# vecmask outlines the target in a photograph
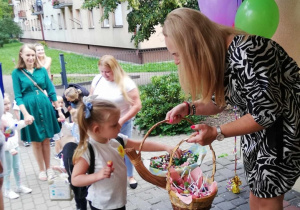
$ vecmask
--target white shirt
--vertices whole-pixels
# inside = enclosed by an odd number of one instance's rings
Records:
[[[127,171],[126,166],[124,160],[120,153],[120,147],[123,148],[119,142],[115,139],[111,139],[108,143],[104,144],[97,142],[90,138],[90,142],[93,148],[95,155],[95,173],[102,169],[103,167],[107,165],[107,161],[111,160],[115,169],[113,173],[110,178],[106,178],[102,180],[96,182],[91,185],[88,190],[87,200],[91,201],[93,207],[100,209],[114,209],[122,207],[126,205],[127,199]],[[90,154],[88,148],[82,156],[88,163],[90,166]],[[124,145],[126,145],[128,140],[126,136],[119,134],[124,140]]]
[[[19,130],[27,126],[24,120],[17,121],[16,119],[13,119],[13,115],[11,113],[7,112],[4,114],[3,114],[1,119],[6,122],[8,126],[15,129],[14,132],[14,136],[8,138],[4,145],[5,152],[6,151],[13,152],[19,146],[18,141],[18,130]]]
[[[93,95],[97,95],[97,98],[102,99],[104,99],[112,102],[116,104],[120,109],[121,113],[120,117],[123,117],[129,110],[131,105],[129,103],[123,96],[121,91],[118,85],[114,82],[107,81],[103,76],[100,80],[100,77],[103,75],[99,74],[94,78],[91,85],[94,89]],[[129,77],[125,77],[124,79],[125,91],[129,92],[137,87],[133,80]]]

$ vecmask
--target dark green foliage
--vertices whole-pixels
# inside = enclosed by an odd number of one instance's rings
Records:
[[[182,91],[179,83],[177,74],[173,73],[168,75],[162,76],[154,76],[151,80],[151,84],[145,85],[140,87],[140,96],[142,103],[142,110],[138,113],[136,117],[135,122],[139,129],[146,132],[156,123],[165,119],[167,112],[180,103],[184,101],[185,97]],[[156,127],[151,133],[151,135],[173,135],[192,132],[189,122],[183,121],[181,123],[172,125],[165,123],[161,125]],[[200,116],[188,117],[195,123],[200,121]]]
[[[9,39],[14,38],[19,38],[19,36],[23,34],[23,33],[19,25],[12,20],[13,19],[7,18],[5,18],[0,20],[0,48],[1,46],[2,48],[5,43],[9,43]]]

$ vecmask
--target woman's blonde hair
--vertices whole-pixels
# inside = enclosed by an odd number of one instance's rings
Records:
[[[178,8],[169,13],[164,23],[163,29],[163,33],[174,45],[178,50],[180,60],[180,64],[178,66],[179,80],[182,88],[186,95],[191,95],[193,101],[200,99],[205,103],[210,102],[214,93],[217,106],[225,106],[224,87],[224,77],[226,53],[227,51],[226,38],[231,34],[246,34],[246,33],[229,27],[220,25],[211,21],[199,11],[187,8]]]
[[[120,114],[120,111],[116,104],[106,100],[97,99],[93,99],[90,103],[92,104],[92,108],[90,110],[90,117],[87,118],[85,117],[86,113],[86,108],[87,108],[85,103],[82,103],[79,107],[77,111],[77,120],[79,128],[80,140],[80,141],[76,150],[73,156],[73,163],[75,164],[76,162],[82,155],[86,150],[88,146],[88,133],[87,135],[89,128],[93,125],[91,124],[96,123],[100,125],[107,122],[108,118],[112,115],[116,114]]]
[[[22,69],[26,68],[26,66],[24,61],[22,57],[21,58],[21,54],[25,48],[27,48],[34,51],[36,54],[36,52],[35,48],[33,44],[25,44],[20,48],[18,62],[16,68],[21,70]],[[37,62],[37,59],[35,55],[34,68],[39,68],[43,67]]]
[[[83,92],[79,89],[74,88],[76,87],[70,87],[66,89],[64,93],[64,95],[73,101],[76,100],[80,100],[81,102],[81,96],[79,95]]]
[[[127,93],[126,89],[125,91],[124,79],[128,76],[117,61],[112,55],[105,55],[101,57],[98,62],[98,66],[104,66],[109,68],[112,70],[114,77],[114,82],[119,86],[120,90],[126,101],[131,102],[131,100]]]
[[[34,45],[35,49],[37,47],[43,47],[43,49],[45,49],[43,45],[40,43],[35,43]],[[44,57],[46,58],[46,56],[47,58],[46,53]]]

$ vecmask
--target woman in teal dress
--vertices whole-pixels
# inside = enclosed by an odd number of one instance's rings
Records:
[[[15,98],[21,112],[21,119],[24,119],[27,126],[21,130],[21,139],[25,139],[32,142],[33,152],[39,167],[39,179],[43,181],[53,178],[54,173],[50,167],[50,145],[49,140],[53,137],[55,133],[59,133],[60,129],[51,103],[47,96],[33,83],[33,81],[42,89],[47,91],[49,97],[54,103],[59,113],[60,119],[65,119],[58,104],[54,87],[49,78],[46,69],[38,64],[36,57],[36,52],[33,45],[26,44],[21,47],[19,54],[19,60],[16,69],[13,70],[12,75]],[[31,81],[29,77],[33,80]]]

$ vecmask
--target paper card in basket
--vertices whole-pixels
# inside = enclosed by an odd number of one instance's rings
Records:
[[[178,173],[182,173],[184,171],[192,170],[198,166],[200,166],[207,152],[207,148],[206,146],[202,146],[198,144],[194,144],[187,150],[183,151],[183,154],[181,158],[174,158],[173,163],[175,169]],[[168,164],[169,164],[170,157],[168,153],[167,155],[162,155],[157,157],[153,157],[150,159],[150,163],[148,163],[149,169],[149,171],[153,174],[157,176],[166,177]]]

